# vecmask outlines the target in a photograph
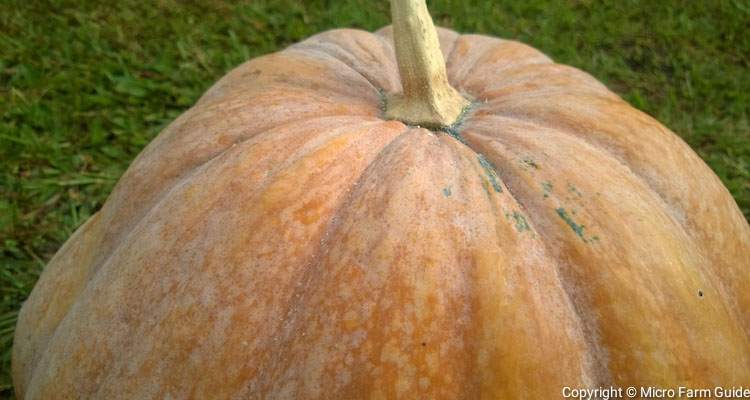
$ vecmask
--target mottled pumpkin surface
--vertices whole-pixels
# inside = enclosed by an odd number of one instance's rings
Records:
[[[460,123],[443,133],[383,120],[383,95],[401,91],[389,29],[374,34],[355,30],[328,31],[274,54],[251,60],[229,73],[151,143],[126,171],[103,208],[71,237],[46,268],[22,310],[15,338],[13,373],[18,396],[25,399],[386,399],[559,398],[562,387],[630,386],[707,387],[749,384],[750,374],[750,229],[728,191],[697,155],[671,131],[630,106],[586,73],[553,62],[540,52],[517,42],[439,30],[451,84],[474,102]]]

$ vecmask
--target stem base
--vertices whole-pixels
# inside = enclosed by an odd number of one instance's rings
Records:
[[[469,106],[470,102],[453,89],[451,93],[446,94],[434,101],[430,101],[426,98],[410,98],[401,94],[389,95],[386,99],[386,110],[385,115],[387,119],[392,119],[399,120],[408,124],[428,128],[442,128],[452,125],[458,118],[465,108]]]

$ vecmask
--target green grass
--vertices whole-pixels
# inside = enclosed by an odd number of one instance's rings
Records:
[[[218,78],[241,61],[278,49],[325,29],[349,26],[372,30],[389,23],[387,3],[362,0],[306,1],[304,7],[293,1],[249,1],[239,5],[221,1],[177,2],[168,0],[103,2],[6,0],[0,3],[0,183],[0,258],[0,397],[12,395],[9,368],[11,337],[18,309],[44,265],[76,227],[98,209],[130,161],[169,122],[185,110]],[[485,1],[475,4],[444,0],[428,2],[437,23],[462,31],[484,33],[520,40],[537,47],[557,60],[588,71],[639,108],[656,117],[681,136],[706,160],[732,193],[746,216],[750,218],[750,32],[745,26],[750,17],[749,0],[715,1],[556,1]]]

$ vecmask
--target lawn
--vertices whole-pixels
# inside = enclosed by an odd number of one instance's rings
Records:
[[[150,2],[127,0],[112,2],[6,0],[0,3],[0,192],[0,397],[11,397],[10,348],[18,309],[43,267],[70,234],[99,208],[131,160],[163,127],[194,103],[202,92],[232,67],[252,57],[277,50],[322,30],[343,26],[374,30],[388,23],[388,3],[362,0],[317,1],[247,1],[239,4],[221,1],[178,2],[166,0]],[[601,1],[513,0],[473,2],[439,0],[428,2],[437,23],[464,32],[476,32],[520,40],[538,48],[560,62],[576,66],[594,75],[635,106],[652,115],[684,138],[724,181],[745,214],[750,219],[750,29],[750,0],[712,1]]]

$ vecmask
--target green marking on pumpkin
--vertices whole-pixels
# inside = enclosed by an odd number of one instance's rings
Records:
[[[548,198],[551,191],[553,187],[552,183],[548,181],[546,181],[541,183],[543,193],[543,197],[546,198]]]
[[[378,89],[379,97],[379,110],[381,113],[381,115],[384,119],[387,106],[387,96],[386,92],[382,89]]]
[[[463,144],[468,146],[468,144],[460,133],[460,128],[468,114],[480,103],[475,101],[466,106],[456,120],[451,126],[439,128],[439,130],[443,131]]]
[[[561,207],[556,209],[557,214],[568,224],[579,237],[583,238],[584,232],[584,225],[578,225],[570,216],[565,209]]]
[[[450,186],[442,189],[442,192],[445,197],[450,197],[452,195],[451,188]]]
[[[465,145],[468,145],[466,141],[460,134],[459,130],[454,126],[447,127],[442,129],[442,131],[446,133],[450,136],[454,138]]]
[[[502,188],[494,166],[482,155],[478,153],[477,159],[478,157],[479,162],[488,178],[489,182],[497,193],[502,193]]]
[[[585,226],[577,224],[567,212],[564,208],[561,207],[556,209],[557,214],[568,224],[578,237],[579,236],[584,242],[588,243],[589,241],[585,236]]]
[[[490,195],[490,191],[488,182],[486,180],[482,180],[482,186],[484,190],[488,196]]]
[[[539,167],[534,160],[530,157],[525,157],[519,160],[521,164],[523,169],[526,169],[530,168],[535,169],[539,169]]]
[[[483,102],[478,101],[474,101],[464,108],[453,125],[446,127],[439,128],[439,130],[454,138],[471,149],[465,139],[461,134],[460,131],[461,126],[466,118],[471,112],[475,108]],[[494,166],[481,154],[477,153],[480,164],[483,168],[489,180],[489,183],[496,193],[502,193],[502,187]],[[484,179],[482,183],[485,190],[488,194],[490,193],[488,184]]]
[[[515,210],[512,214],[512,218],[514,219],[516,229],[520,232],[526,231],[530,231],[531,230],[524,216],[520,213],[516,211]]]
[[[582,193],[572,184],[568,184],[568,190],[572,193],[576,194],[578,197],[582,197]]]

